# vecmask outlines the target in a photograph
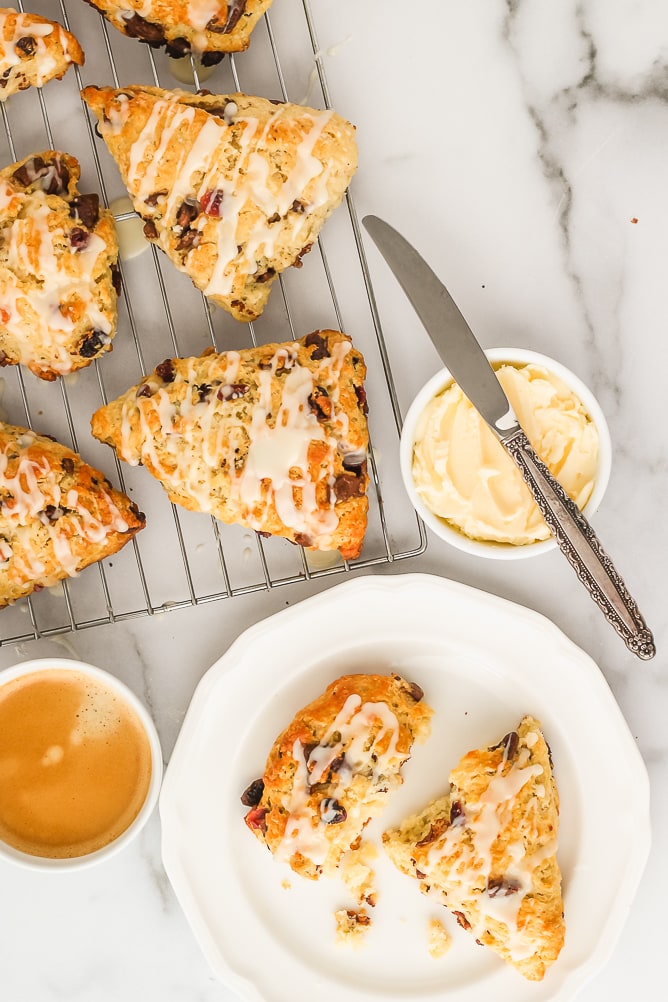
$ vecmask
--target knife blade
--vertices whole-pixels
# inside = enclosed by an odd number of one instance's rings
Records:
[[[496,435],[518,467],[562,553],[566,556],[578,577],[610,623],[633,653],[643,660],[653,658],[656,652],[653,636],[625,584],[586,518],[535,452],[522,428],[504,391],[480,344],[445,286],[412,245],[390,225],[376,216],[371,215],[363,217],[363,223],[414,308],[444,363],[461,389]]]

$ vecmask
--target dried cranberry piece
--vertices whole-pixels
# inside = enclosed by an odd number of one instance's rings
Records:
[[[143,231],[145,236],[148,240],[158,240],[158,233],[155,224],[152,220],[146,220],[143,227]]]
[[[255,281],[259,284],[263,284],[271,280],[275,277],[276,273],[274,268],[269,267],[264,273],[255,276]]]
[[[309,547],[313,545],[313,540],[306,533],[296,532],[294,536],[294,542],[298,545],[305,547]]]
[[[150,397],[154,394],[151,388],[148,384],[142,384],[137,390],[136,394],[136,398],[145,397]]]
[[[72,458],[68,457],[64,457],[62,460],[62,464],[64,472],[68,475],[74,475],[74,462]]]
[[[304,344],[307,348],[312,346],[315,350],[311,352],[311,359],[317,361],[330,356],[327,341],[318,330],[307,335],[304,340]]]
[[[175,378],[175,371],[173,361],[171,358],[166,359],[157,366],[155,372],[165,383],[172,383]]]
[[[263,833],[267,831],[266,819],[267,809],[256,807],[251,809],[246,816],[245,821],[249,828],[262,831]]]
[[[99,196],[95,193],[79,195],[73,198],[70,203],[70,216],[80,222],[89,229],[93,229],[96,225],[99,219]]]
[[[197,398],[198,402],[206,402],[210,397],[212,388],[210,384],[202,383],[204,384],[195,384],[194,388],[197,394]]]
[[[355,392],[358,402],[360,409],[364,415],[367,415],[369,410],[368,405],[366,393],[365,389],[361,386],[355,385]]]
[[[510,896],[518,892],[520,888],[520,882],[513,878],[503,877],[490,877],[488,881],[486,890],[488,895],[493,898],[500,896]]]
[[[220,387],[217,393],[217,398],[222,401],[237,399],[245,394],[248,390],[248,386],[240,383],[234,384],[226,384]]]
[[[464,915],[461,911],[454,911],[453,913],[458,923],[463,929],[468,930],[471,928],[471,925]]]
[[[166,51],[169,56],[173,58],[182,58],[190,53],[191,49],[190,42],[185,38],[181,36],[166,43]]]
[[[144,201],[146,205],[151,207],[155,207],[160,197],[163,197],[168,195],[167,189],[163,189],[149,195]]]
[[[519,736],[514,730],[505,735],[500,742],[493,746],[491,750],[503,749],[503,756],[504,760],[509,761],[513,760],[517,752],[519,745]]]
[[[224,192],[220,189],[214,189],[206,192],[200,201],[201,208],[204,213],[213,217],[219,217],[222,215],[221,210],[221,206],[224,196]]]
[[[70,232],[69,237],[70,243],[76,252],[85,249],[89,242],[90,235],[87,231],[79,227],[74,227]]]
[[[264,782],[262,778],[258,778],[249,784],[242,794],[240,800],[245,806],[256,807],[259,803],[262,797],[264,790]]]

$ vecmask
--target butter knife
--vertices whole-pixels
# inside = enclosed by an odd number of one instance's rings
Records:
[[[585,517],[532,448],[494,371],[468,324],[442,282],[407,240],[387,223],[374,215],[363,218],[363,223],[410,301],[448,370],[516,463],[556,541],[583,585],[630,650],[641,659],[651,659],[656,653],[653,637],[628,589]]]

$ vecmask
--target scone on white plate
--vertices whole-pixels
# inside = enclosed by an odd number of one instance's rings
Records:
[[[548,747],[538,721],[526,715],[517,728],[493,746],[471,750],[450,774],[449,791],[419,812],[383,834],[383,844],[393,862],[403,872],[419,880],[420,889],[446,906],[479,943],[490,948],[529,980],[541,980],[559,955],[565,936],[560,868],[556,857],[559,819],[559,800]]]

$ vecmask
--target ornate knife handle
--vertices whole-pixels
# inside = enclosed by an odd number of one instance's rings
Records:
[[[505,447],[520,470],[547,524],[577,575],[610,623],[622,638],[629,649],[641,659],[650,660],[656,652],[653,636],[623,581],[585,517],[534,451],[525,433],[521,429],[502,439]]]

